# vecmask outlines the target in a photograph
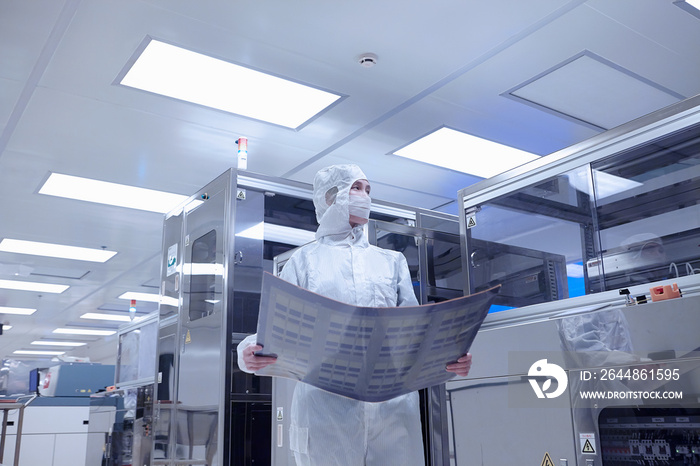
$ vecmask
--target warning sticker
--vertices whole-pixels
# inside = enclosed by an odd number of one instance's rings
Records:
[[[552,460],[551,459],[550,455],[546,452],[541,464],[541,466],[555,466]]]
[[[580,446],[582,454],[590,454],[594,455],[597,454],[596,448],[595,433],[580,433]]]
[[[188,329],[186,334],[185,343],[186,344],[187,344],[191,343],[191,339],[190,330]]]
[[[474,215],[470,215],[472,216],[467,216],[466,220],[466,224],[467,230],[476,226],[476,219]]]

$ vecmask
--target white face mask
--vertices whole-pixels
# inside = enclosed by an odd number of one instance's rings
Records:
[[[371,208],[371,199],[369,196],[359,195],[349,195],[349,211],[350,215],[363,219],[369,219],[369,216]]]

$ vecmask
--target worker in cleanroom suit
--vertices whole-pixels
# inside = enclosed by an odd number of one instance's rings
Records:
[[[417,305],[407,264],[403,254],[369,245],[363,226],[368,221],[371,203],[369,183],[360,168],[354,165],[337,165],[320,170],[314,178],[314,203],[319,224],[315,241],[296,251],[285,265],[279,277],[288,282],[335,300],[359,306],[388,307]],[[418,466],[424,464],[418,393],[414,392],[384,402],[372,403],[355,400],[331,393],[300,382],[294,392],[291,411],[290,445],[298,465],[349,466],[376,465]],[[275,362],[275,358],[253,355],[263,348],[256,344],[256,335],[251,335],[238,345],[238,364],[243,371],[253,372]],[[471,365],[471,355],[463,355],[456,364],[447,365],[447,370],[466,377]]]

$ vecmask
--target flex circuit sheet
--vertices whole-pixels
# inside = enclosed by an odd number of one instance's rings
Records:
[[[381,308],[359,307],[338,302],[308,291],[266,273],[263,282],[257,333],[257,342],[264,347],[260,354],[277,356],[277,361],[256,374],[291,378],[346,397],[371,402],[384,401],[406,393],[445,382],[455,375],[445,370],[445,366],[467,352],[498,291],[497,287],[472,295],[435,304],[407,307]]]

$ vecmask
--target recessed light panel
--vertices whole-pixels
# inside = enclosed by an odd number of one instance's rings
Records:
[[[484,178],[488,178],[538,158],[537,155],[477,137],[448,128],[444,127],[395,152],[393,154]]]
[[[683,96],[616,64],[589,52],[585,52],[562,63],[538,76],[507,92],[520,101],[549,112],[602,129],[609,129],[628,122],[654,111],[682,100]]]
[[[679,0],[672,2],[689,13],[698,18],[700,18],[700,0]]]
[[[603,199],[613,195],[621,193],[642,186],[642,183],[603,172],[598,170],[593,170],[593,178],[595,185],[595,194],[597,199]],[[577,172],[568,175],[569,181],[574,188],[583,193],[589,193],[589,185],[588,174],[585,172]]]
[[[121,81],[123,85],[186,101],[290,128],[297,128],[337,100],[340,96],[274,76],[158,41],[152,39]]]
[[[127,322],[131,322],[131,317],[127,315],[123,315],[100,313],[86,313],[82,315],[81,314],[81,318],[86,319],[101,320],[114,321]]]
[[[271,241],[298,246],[314,241],[315,237],[315,232],[306,230],[289,227],[270,223],[265,223],[261,222],[236,234],[237,237],[241,237],[259,240]]]
[[[285,244],[290,244],[296,246],[300,246],[315,240],[315,232],[306,230],[300,229],[269,223],[264,223],[264,239],[270,241],[279,242]]]
[[[36,312],[36,309],[25,308],[9,307],[4,307],[0,306],[0,314],[26,315],[31,315]]]
[[[56,356],[65,354],[65,351],[54,351],[32,350],[16,350],[12,353],[16,354],[29,355],[35,355]]]
[[[37,340],[30,343],[33,345],[50,346],[78,347],[86,345],[87,344],[82,342],[62,341]]]
[[[116,252],[99,249],[94,249],[46,243],[5,238],[0,241],[0,251],[24,254],[89,261],[94,262],[105,262],[116,254]]]
[[[72,328],[58,328],[53,331],[53,333],[62,334],[85,335],[100,336],[108,336],[112,335],[116,333],[116,331],[110,330],[88,329]]]
[[[148,302],[156,302],[156,303],[160,301],[160,295],[156,294],[136,292],[126,292],[121,295],[117,298],[119,299],[132,300]]]
[[[59,294],[70,287],[67,285],[63,285],[32,282],[9,280],[0,280],[0,288],[23,291],[27,291],[51,293]]]
[[[183,266],[183,275],[197,275],[201,276],[206,275],[216,275],[223,276],[224,272],[224,265],[219,263],[220,264],[194,263],[185,263]]]
[[[188,198],[187,196],[131,186],[62,174],[53,173],[40,189],[38,193],[49,195],[110,205],[161,213],[167,213]]]

